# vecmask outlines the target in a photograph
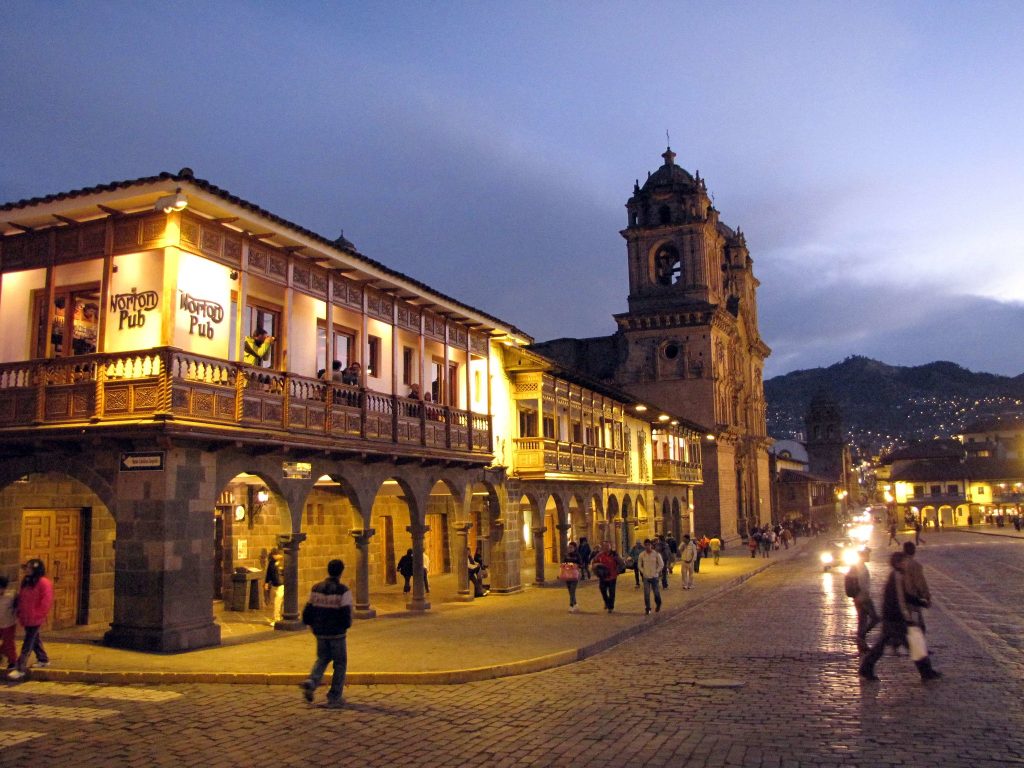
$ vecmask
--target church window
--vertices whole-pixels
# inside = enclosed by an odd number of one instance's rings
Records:
[[[659,209],[659,224],[671,224],[671,214],[670,210],[668,206],[661,206]]]
[[[659,248],[655,258],[655,281],[661,285],[672,285],[680,282],[682,277],[682,266],[680,257],[676,248],[670,244]]]
[[[664,355],[667,359],[672,360],[678,357],[679,353],[679,347],[675,344],[669,344],[665,346],[663,351]]]

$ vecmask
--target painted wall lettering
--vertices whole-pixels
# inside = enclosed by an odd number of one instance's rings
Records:
[[[136,288],[132,288],[130,293],[115,294],[110,297],[110,312],[118,314],[118,331],[127,328],[142,328],[145,324],[145,313],[151,311],[157,307],[159,302],[159,294],[154,290],[138,292]]]
[[[214,325],[220,323],[224,317],[224,309],[220,304],[209,300],[195,298],[182,291],[179,308],[188,313],[190,318],[189,325],[189,334],[214,339]]]

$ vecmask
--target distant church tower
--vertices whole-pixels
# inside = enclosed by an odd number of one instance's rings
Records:
[[[723,224],[708,195],[704,180],[675,164],[676,155],[669,147],[663,155],[664,164],[650,176],[642,187],[637,183],[627,204],[628,227],[620,233],[626,239],[629,276],[628,312],[615,316],[620,336],[625,338],[625,358],[616,371],[616,383],[634,395],[664,407],[714,431],[715,441],[705,443],[703,456],[704,484],[695,492],[695,529],[699,534],[720,532],[727,537],[745,533],[748,526],[772,520],[762,367],[770,351],[759,335],[756,300],[757,282],[743,233]]]
[[[856,492],[856,479],[852,471],[852,464],[849,447],[845,440],[840,408],[836,400],[823,391],[819,391],[812,397],[805,416],[806,439],[805,443],[808,455],[808,466],[810,474],[832,480],[837,486],[851,494]]]

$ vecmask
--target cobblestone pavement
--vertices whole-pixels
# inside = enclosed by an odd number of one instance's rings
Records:
[[[406,766],[968,766],[978,768],[1024,764],[1024,683],[1018,655],[1024,632],[1018,608],[1024,563],[1024,541],[944,533],[931,539],[920,555],[937,599],[929,618],[929,641],[944,679],[923,685],[907,656],[885,656],[877,667],[882,683],[860,683],[855,673],[852,606],[842,593],[842,574],[823,574],[811,549],[769,570],[715,600],[587,661],[537,674],[455,686],[356,686],[347,691],[348,708],[336,712],[306,705],[297,689],[269,686],[188,685],[144,687],[31,682],[3,690],[0,766],[35,764],[50,766]],[[871,567],[877,593],[887,572],[884,547],[878,547]]]

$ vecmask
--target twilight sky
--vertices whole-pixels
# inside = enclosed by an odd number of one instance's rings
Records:
[[[766,377],[862,354],[900,366],[948,359],[977,371],[1019,375],[1024,367],[1024,2],[1004,2],[566,2],[77,2],[14,1],[6,4],[0,34],[0,202],[192,167],[196,175],[331,239],[343,232],[364,254],[518,326],[538,339],[613,333],[612,314],[626,310],[625,205],[634,183],[661,165],[667,128],[680,165],[703,176],[725,223],[743,228],[755,263],[762,337],[773,349]]]

